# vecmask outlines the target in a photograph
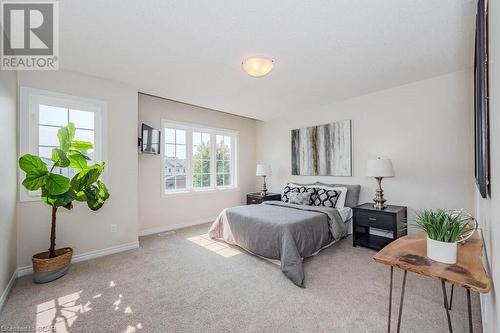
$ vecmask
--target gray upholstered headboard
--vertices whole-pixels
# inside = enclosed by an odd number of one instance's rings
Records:
[[[332,186],[345,187],[348,189],[345,202],[345,206],[352,207],[358,205],[359,197],[361,186],[359,185],[336,184],[329,184],[320,182],[316,182],[317,185],[323,185]]]
[[[295,182],[289,182],[294,184],[307,186],[314,185],[336,186],[341,187],[345,187],[348,189],[345,202],[345,206],[351,207],[351,208],[357,205],[358,205],[359,198],[361,186],[359,185],[336,184],[331,184],[320,182],[316,182],[312,184],[302,184]]]

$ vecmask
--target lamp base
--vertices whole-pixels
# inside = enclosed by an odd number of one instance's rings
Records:
[[[265,197],[267,194],[266,180],[266,176],[263,176],[263,187],[260,193],[261,195],[261,196]]]
[[[376,177],[376,179],[378,183],[378,187],[376,191],[375,198],[374,196],[373,201],[376,203],[372,206],[376,209],[382,210],[386,208],[385,202],[387,201],[383,196],[383,191],[381,187],[381,185],[382,177]]]

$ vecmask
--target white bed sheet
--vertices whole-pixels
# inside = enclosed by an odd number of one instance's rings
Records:
[[[352,208],[348,207],[342,207],[344,208],[339,208],[337,209],[343,221],[347,224],[348,234],[352,234],[352,222],[353,212]]]

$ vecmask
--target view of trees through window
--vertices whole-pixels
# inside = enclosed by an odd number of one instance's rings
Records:
[[[201,190],[236,186],[235,181],[235,163],[234,156],[236,143],[234,134],[227,133],[221,130],[192,128],[185,125],[172,124],[172,127],[164,125],[164,181],[166,192]]]
[[[193,188],[205,188],[211,186],[210,181],[211,176],[210,167],[211,162],[210,149],[210,133],[193,132],[193,179],[192,177]]]
[[[231,178],[231,136],[216,135],[216,174],[217,186],[228,186],[232,185]]]

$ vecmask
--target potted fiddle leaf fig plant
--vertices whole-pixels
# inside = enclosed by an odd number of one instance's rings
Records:
[[[74,201],[86,202],[89,208],[94,211],[101,208],[110,195],[104,183],[99,179],[106,165],[102,163],[90,164],[89,150],[93,149],[93,143],[75,140],[75,127],[73,123],[69,123],[66,127],[61,128],[57,133],[60,147],[52,149],[51,160],[45,159],[28,153],[20,157],[19,165],[26,175],[22,184],[28,191],[40,191],[42,201],[50,207],[52,212],[51,219],[50,246],[48,251],[35,254],[32,258],[34,275],[33,280],[37,283],[44,283],[52,281],[66,274],[70,264],[73,253],[72,248],[68,247],[56,249],[56,219],[58,209],[62,207],[68,210],[72,210]],[[71,179],[64,175],[75,174]]]
[[[471,228],[470,223],[474,219],[461,211],[450,211],[442,209],[436,210],[423,210],[417,213],[416,220],[416,226],[427,233],[427,257],[436,261],[449,264],[455,264],[457,259],[457,242],[465,240],[464,236],[471,231],[473,232],[476,229]],[[472,235],[471,233],[467,238]]]

